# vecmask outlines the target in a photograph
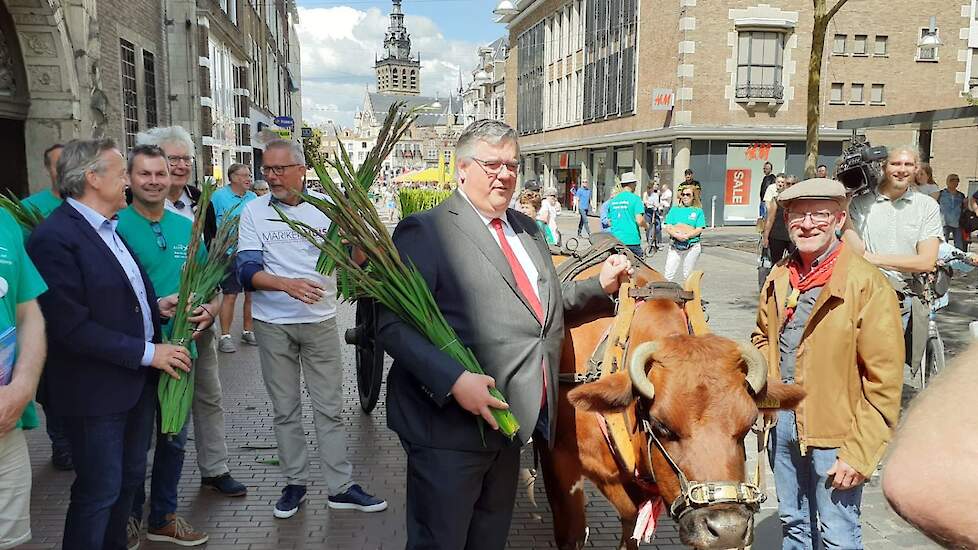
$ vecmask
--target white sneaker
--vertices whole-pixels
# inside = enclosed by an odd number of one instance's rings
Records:
[[[224,334],[220,336],[218,344],[218,351],[225,353],[231,353],[236,352],[236,348],[230,334]]]

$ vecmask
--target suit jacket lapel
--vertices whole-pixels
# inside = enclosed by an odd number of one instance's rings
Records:
[[[517,216],[507,215],[508,220],[515,230],[524,247],[527,251],[538,272],[537,289],[538,287],[538,296],[544,310],[544,325],[550,317],[550,282],[549,271],[546,263],[551,261],[549,257],[542,254],[538,239],[541,235],[538,231],[537,238],[534,238],[527,229],[518,220]]]
[[[511,269],[499,245],[490,233],[491,229],[487,227],[482,218],[461,194],[457,190],[446,200],[449,211],[454,214],[453,219],[457,227],[474,243],[475,247],[500,274],[517,297],[534,316],[533,310],[519,289]]]
[[[118,260],[113,253],[84,216],[71,205],[66,205],[70,217],[74,219],[79,228],[80,232],[92,241],[93,245],[102,253],[106,262],[114,268],[118,275],[122,277],[133,296],[135,297],[135,291],[125,271]]]

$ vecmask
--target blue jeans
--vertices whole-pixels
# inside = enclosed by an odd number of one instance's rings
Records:
[[[961,250],[966,250],[966,245],[962,231],[959,227],[949,226],[946,225],[942,228],[944,229],[945,239],[949,242],[953,242],[954,246]]]
[[[588,222],[588,210],[582,210],[579,212],[580,216],[579,224],[577,232],[579,236],[586,236],[590,237],[591,233]]]
[[[636,245],[626,245],[627,248],[639,258],[644,258],[644,252],[642,249],[641,244]]]
[[[153,422],[157,407],[157,384],[148,380],[136,405],[128,411],[109,415],[89,417],[64,417],[64,423],[71,448],[76,477],[71,487],[70,502],[66,516],[63,546],[65,550],[85,550],[96,549],[125,550],[127,546],[126,527],[135,493],[145,478],[147,450],[153,431]]]
[[[189,423],[189,418],[181,432],[175,436],[165,436],[157,430],[156,443],[150,483],[151,488],[150,497],[150,510],[148,520],[148,527],[155,529],[161,528],[167,524],[166,515],[175,513],[177,508],[177,489],[181,475],[185,454]],[[146,499],[144,482],[137,489],[133,502],[132,517],[141,521],[143,516],[143,506]]]
[[[801,456],[797,433],[794,411],[781,411],[768,449],[770,462],[773,469],[779,505],[779,513],[782,529],[784,550],[803,550],[820,548],[853,550],[863,548],[860,523],[861,485],[849,490],[842,491],[831,488],[831,479],[825,474],[837,460],[837,449],[808,448],[805,456]]]

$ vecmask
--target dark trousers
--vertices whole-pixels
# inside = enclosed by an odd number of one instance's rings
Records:
[[[790,240],[783,240],[775,238],[769,238],[769,244],[768,246],[772,263],[775,264],[781,260],[786,254],[790,254],[792,250],[792,244]]]
[[[90,417],[64,417],[64,422],[72,453],[76,477],[71,489],[70,502],[65,522],[63,545],[64,550],[125,550],[127,546],[126,527],[136,490],[144,482],[148,446],[154,430],[154,421],[157,405],[157,388],[155,383],[147,383],[137,404],[128,411],[110,415]]]
[[[514,444],[499,451],[459,451],[418,446],[401,439],[408,458],[407,479],[407,550],[503,550],[506,544],[516,496],[520,458],[520,445]]]
[[[189,418],[182,431],[175,436],[165,435],[156,430],[156,444],[150,482],[150,510],[148,520],[149,527],[155,529],[163,527],[168,523],[166,515],[175,513],[177,508],[177,492],[185,457],[185,450],[190,422]],[[142,482],[137,488],[133,501],[132,517],[141,522],[143,515],[143,509],[146,498],[145,486]]]
[[[70,455],[70,445],[65,433],[64,418],[56,415],[45,409],[46,431],[51,441],[53,454],[60,453],[66,453]]]

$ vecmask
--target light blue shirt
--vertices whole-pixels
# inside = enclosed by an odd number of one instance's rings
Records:
[[[140,304],[143,322],[145,346],[141,361],[141,366],[150,366],[155,352],[155,346],[152,342],[154,334],[154,327],[148,300],[148,295],[138,265],[116,231],[118,219],[109,220],[93,209],[72,198],[68,198],[67,202],[80,213],[93,228],[115,257],[125,272],[132,288]]]
[[[212,197],[211,202],[215,212],[217,225],[221,225],[228,216],[240,215],[243,206],[258,196],[252,191],[247,191],[241,196],[236,195],[229,184],[215,191]]]

